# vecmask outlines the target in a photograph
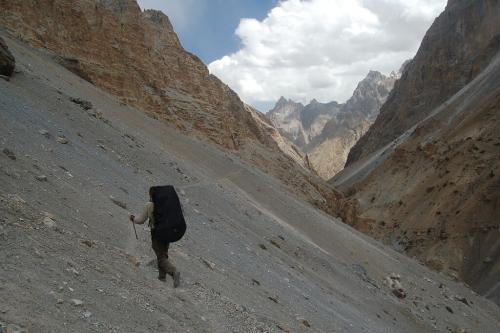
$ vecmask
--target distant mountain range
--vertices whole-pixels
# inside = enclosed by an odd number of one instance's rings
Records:
[[[388,77],[376,71],[370,71],[366,77],[359,83],[352,96],[346,103],[340,104],[334,101],[327,103],[321,103],[313,99],[307,106],[281,97],[268,115],[272,123],[306,155],[312,168],[324,179],[330,179],[343,168],[350,149],[368,129],[375,120],[382,105],[388,97],[404,66],[398,73],[392,72]]]

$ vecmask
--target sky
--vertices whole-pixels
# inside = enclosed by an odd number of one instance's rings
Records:
[[[336,101],[342,103],[350,97],[358,82],[362,80],[370,70],[377,70],[385,74],[398,69],[404,61],[414,56],[426,31],[446,5],[447,0],[139,0],[140,7],[160,9],[169,16],[184,48],[200,57],[207,64],[210,71],[237,92],[242,100],[266,113],[281,96],[306,104],[313,99],[323,102]]]

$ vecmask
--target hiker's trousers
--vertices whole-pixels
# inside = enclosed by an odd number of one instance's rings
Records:
[[[175,267],[168,259],[168,255],[169,243],[164,243],[159,241],[152,237],[152,247],[157,257],[158,266],[159,274],[159,278],[164,279],[167,273],[172,276],[176,271]]]

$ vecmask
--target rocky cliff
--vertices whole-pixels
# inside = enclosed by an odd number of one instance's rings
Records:
[[[498,15],[498,0],[468,0],[466,1],[449,1],[445,11],[436,19],[426,34],[416,56],[408,65],[404,76],[396,85],[393,92],[380,111],[380,115],[370,129],[350,151],[347,164],[350,164],[386,145],[412,126],[429,115],[432,110],[457,92],[473,79],[489,62],[492,57],[500,47],[500,37],[498,33],[499,22]]]
[[[0,75],[7,77],[11,76],[15,68],[15,60],[13,56],[9,50],[6,44],[2,38],[0,38]]]
[[[48,49],[58,56],[59,62],[88,81],[122,98],[124,103],[137,106],[154,116],[165,120],[179,128],[205,137],[227,148],[236,149],[242,140],[259,138],[259,134],[236,94],[214,76],[210,75],[206,67],[199,59],[182,48],[167,16],[157,11],[147,10],[143,12],[134,0],[52,1],[21,1],[1,1],[0,24],[32,45]]]
[[[375,119],[380,108],[387,98],[398,76],[394,73],[387,77],[377,71],[370,71],[366,77],[359,83],[352,96],[346,103],[340,105],[336,102],[320,103],[315,100],[305,106],[282,97],[268,115],[271,121],[280,131],[297,145],[308,158],[311,166],[323,179],[330,179],[343,168],[350,149],[368,129]]]
[[[355,227],[383,240],[397,249],[416,257],[429,266],[463,280],[479,292],[500,304],[498,277],[500,270],[500,199],[499,195],[500,171],[500,57],[498,44],[500,31],[500,4],[496,1],[464,1],[451,1],[429,30],[418,53],[394,89],[373,126],[352,150],[348,166],[332,180],[332,184],[344,190],[350,197],[359,219],[352,222]],[[402,133],[397,138],[385,144],[398,133]]]
[[[210,75],[205,65],[196,57],[183,49],[167,17],[163,13],[151,10],[141,11],[135,0],[45,0],[35,1],[15,0],[0,2],[0,24],[17,37],[36,47],[46,49],[64,66],[84,79],[119,97],[124,104],[135,106],[152,116],[196,137],[209,140],[236,153],[245,160],[257,164],[262,170],[279,178],[296,192],[310,202],[318,203],[327,211],[332,212],[332,202],[326,199],[333,191],[317,177],[295,163],[296,155],[281,142],[276,142],[266,127],[249,112],[236,93],[214,76]]]

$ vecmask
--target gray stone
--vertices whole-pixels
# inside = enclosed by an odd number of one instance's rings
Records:
[[[50,138],[50,134],[47,130],[41,129],[40,131],[39,129],[39,134],[40,134],[45,137],[48,138]]]
[[[83,305],[83,301],[78,299],[71,299],[70,302],[72,305],[77,306],[81,306]]]
[[[112,202],[116,205],[124,209],[127,209],[127,207],[126,203],[123,202],[119,200],[112,196],[109,197]]]
[[[15,67],[15,59],[12,54],[9,50],[4,40],[0,37],[0,75],[7,77],[9,77],[13,74]]]
[[[16,160],[16,156],[15,153],[7,148],[5,148],[4,147],[3,152],[6,156],[12,160]]]
[[[35,177],[36,179],[37,180],[43,182],[47,182],[48,180],[47,176],[43,175],[39,175]]]
[[[58,143],[63,144],[67,144],[70,142],[64,137],[59,136],[56,140]]]

